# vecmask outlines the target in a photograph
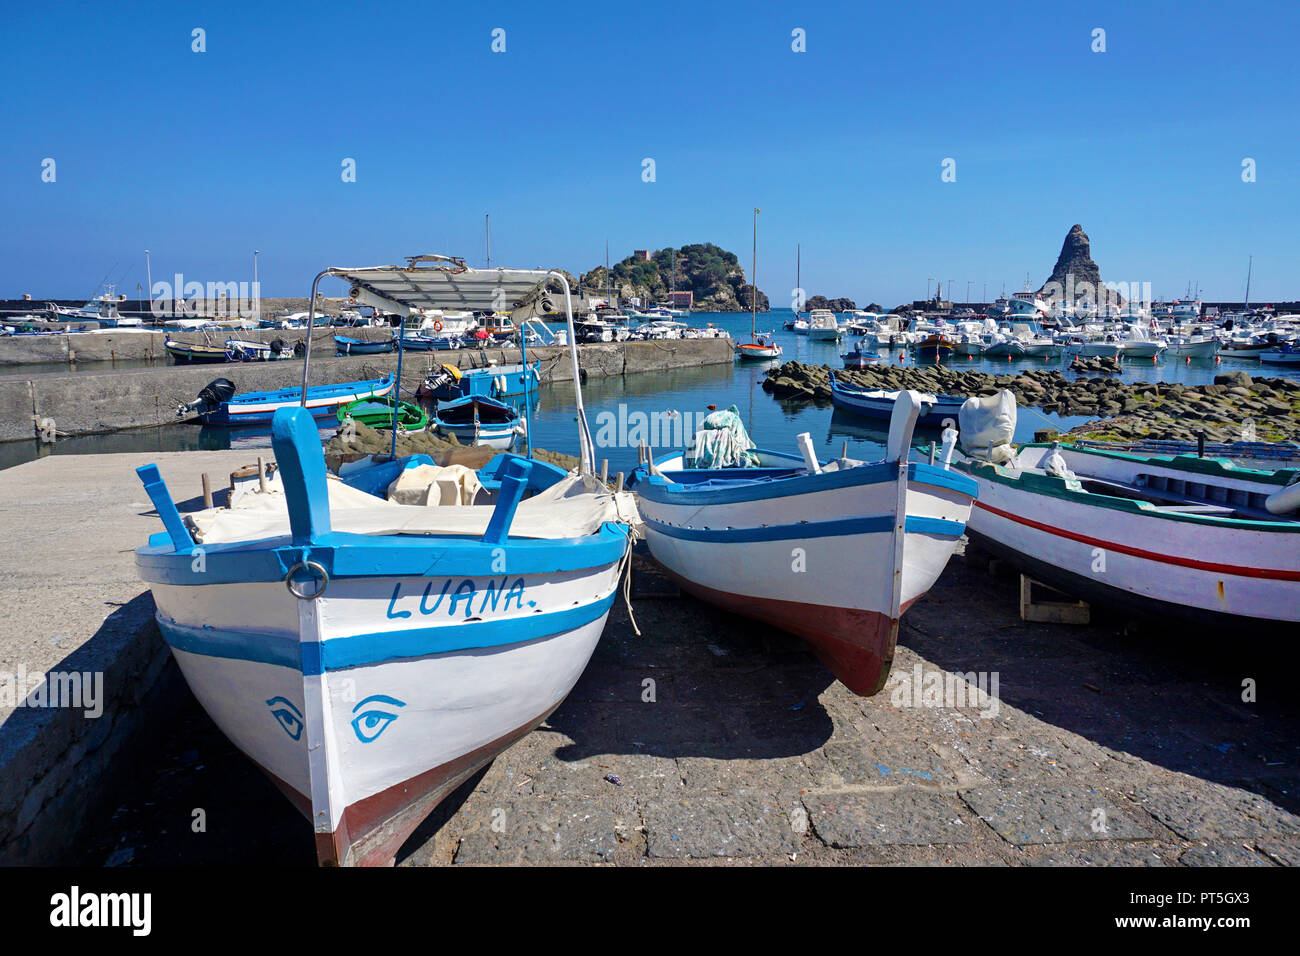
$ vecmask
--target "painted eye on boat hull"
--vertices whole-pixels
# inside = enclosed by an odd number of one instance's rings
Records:
[[[301,713],[292,702],[282,697],[274,697],[265,702],[271,709],[271,714],[290,737],[296,741],[300,739],[304,725]]]
[[[372,705],[381,704],[396,708],[407,706],[404,702],[386,695],[373,695],[360,702],[352,711],[356,715],[350,723],[359,741],[363,743],[370,743],[379,737],[392,721],[397,718],[398,714]]]

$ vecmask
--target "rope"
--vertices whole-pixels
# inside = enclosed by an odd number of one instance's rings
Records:
[[[619,574],[623,582],[622,589],[625,606],[631,626],[638,637],[643,635],[634,618],[630,594],[632,573],[631,562],[633,538],[630,526],[627,535],[628,541],[624,556],[620,562]]]

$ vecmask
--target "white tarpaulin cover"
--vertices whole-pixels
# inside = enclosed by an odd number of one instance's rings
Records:
[[[1012,444],[1017,418],[1015,397],[1010,391],[1002,390],[994,395],[981,397],[971,397],[964,402],[959,413],[959,435],[961,448],[968,456],[1000,464],[1013,460],[1016,453]]]
[[[327,482],[332,530],[371,535],[401,534],[481,536],[487,529],[494,505],[407,505],[392,503],[352,488],[332,475]],[[636,528],[641,524],[632,493],[592,492],[589,487],[599,487],[596,479],[572,474],[550,488],[520,503],[509,531],[511,537],[547,539],[579,537],[595,533],[604,522],[625,522]],[[287,505],[281,485],[272,479],[266,492],[247,492],[235,509],[209,509],[188,515],[197,541],[207,545],[261,540],[289,535],[290,531]]]
[[[413,258],[408,266],[338,267],[329,269],[328,274],[348,282],[357,292],[357,300],[368,305],[366,292],[379,297],[390,303],[413,309],[457,309],[471,311],[506,311],[549,278],[547,270],[489,269],[473,269],[447,257],[424,256]]]

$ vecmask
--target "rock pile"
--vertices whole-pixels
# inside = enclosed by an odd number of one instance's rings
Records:
[[[1259,441],[1300,441],[1300,382],[1284,379],[1254,379],[1245,371],[1217,375],[1214,384],[1196,386],[1143,382],[1127,383],[1100,375],[1071,378],[1055,369],[1027,369],[1004,375],[957,369],[939,365],[906,367],[883,365],[859,371],[835,370],[836,379],[869,388],[918,390],[926,393],[966,396],[989,395],[1003,389],[1013,392],[1018,404],[1070,416],[1088,415],[1101,419],[1076,429],[1070,434],[1105,439],[1153,438],[1194,441],[1200,435],[1211,441],[1239,441],[1246,419],[1252,420]],[[789,362],[767,371],[763,389],[784,399],[829,402],[831,368]]]

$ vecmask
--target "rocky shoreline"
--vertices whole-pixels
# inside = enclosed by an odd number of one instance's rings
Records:
[[[1233,441],[1241,439],[1245,420],[1253,420],[1257,441],[1300,442],[1300,382],[1278,378],[1254,378],[1245,370],[1216,375],[1214,384],[1198,385],[1138,382],[1128,383],[1100,374],[1070,378],[1058,369],[1025,369],[1002,375],[941,366],[899,366],[886,364],[860,371],[838,370],[791,361],[767,371],[763,389],[785,399],[830,402],[830,372],[840,380],[865,387],[893,390],[904,388],[937,394],[983,396],[1005,389],[1013,392],[1019,405],[1070,416],[1093,415],[1096,419],[1070,431],[1071,436],[1103,440],[1163,439],[1190,441]],[[1088,370],[1102,373],[1112,371],[1096,365]]]

